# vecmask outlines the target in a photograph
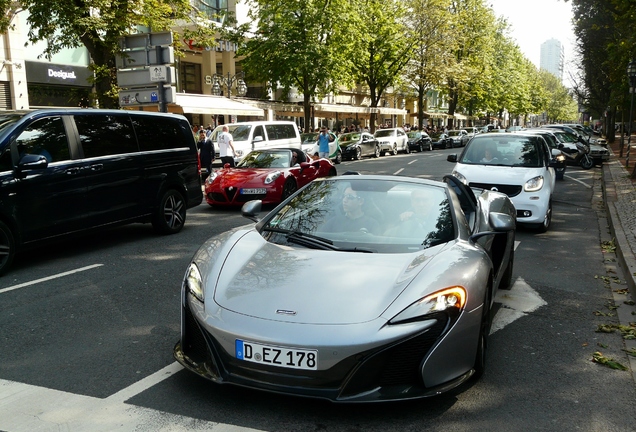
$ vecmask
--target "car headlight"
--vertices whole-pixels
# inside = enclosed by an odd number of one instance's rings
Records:
[[[273,183],[274,181],[282,175],[282,172],[278,171],[276,171],[267,175],[266,179],[265,179],[264,183],[267,184]]]
[[[199,269],[195,263],[191,263],[188,268],[185,275],[184,281],[184,285],[188,293],[192,295],[198,300],[204,304],[204,290],[203,281],[201,277]]]
[[[235,150],[235,155],[238,157],[242,157],[244,153],[243,150]]]
[[[217,172],[213,170],[207,178],[206,181],[207,184],[211,184],[218,175],[218,173]]]
[[[561,162],[565,161],[565,156],[561,154],[561,155],[556,156],[556,160],[559,162]]]
[[[529,192],[535,192],[539,190],[543,187],[544,181],[544,177],[542,176],[538,176],[526,181],[526,182],[524,186],[524,191]]]
[[[466,303],[466,292],[464,288],[460,286],[454,286],[431,294],[412,304],[390,320],[390,324],[395,324],[416,321],[426,319],[427,315],[440,312],[448,312],[456,316],[464,307]]]
[[[455,177],[460,181],[467,186],[469,185],[469,183],[465,176],[462,175],[462,174],[455,170],[453,170],[451,174]]]

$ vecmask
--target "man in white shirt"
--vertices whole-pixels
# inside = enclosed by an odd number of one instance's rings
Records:
[[[228,163],[231,167],[235,166],[234,160],[235,152],[233,145],[233,138],[229,131],[228,126],[224,125],[222,128],[222,133],[219,134],[217,138],[217,144],[219,148],[219,152],[222,165]]]

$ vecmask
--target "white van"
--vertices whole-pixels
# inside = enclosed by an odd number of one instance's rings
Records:
[[[229,131],[233,137],[233,145],[236,152],[235,161],[237,162],[252,150],[257,149],[282,147],[289,148],[296,148],[301,149],[301,140],[298,128],[294,122],[288,121],[254,121],[252,122],[247,122],[227,124]],[[217,159],[219,156],[219,150],[217,142],[217,138],[225,124],[215,128],[210,138],[214,143]]]

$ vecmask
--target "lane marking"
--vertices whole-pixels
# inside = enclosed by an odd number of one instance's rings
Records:
[[[154,431],[204,431],[221,432],[256,431],[258,430],[224,423],[213,422],[120,402],[119,397],[102,399],[0,379],[0,429],[14,432],[51,431]],[[123,390],[115,395],[123,394]]]
[[[397,175],[403,171],[404,171],[404,168],[399,169],[397,172],[396,172],[392,175]]]
[[[580,180],[569,175],[564,175],[564,177],[566,177],[570,179],[579,183],[585,187],[589,189],[592,189],[592,186]]]
[[[176,360],[175,362],[129,386],[106,398],[109,401],[122,403],[168,378],[174,374],[184,369]]]
[[[497,331],[502,329],[516,320],[532,312],[541,307],[547,305],[547,302],[541,298],[539,294],[520,277],[515,282],[509,291],[503,290],[499,290],[496,294],[494,302],[503,305],[497,312],[492,322],[490,334],[492,335]]]
[[[65,272],[43,278],[28,282],[1,289],[0,290],[0,294],[21,288],[47,281],[66,276],[76,273],[84,271],[103,266],[105,264],[96,264],[92,265]]]
[[[418,159],[415,159],[413,160],[409,162],[408,161],[408,165],[412,164],[416,162],[417,162]]]

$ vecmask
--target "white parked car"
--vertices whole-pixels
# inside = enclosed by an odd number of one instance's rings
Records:
[[[558,162],[553,158],[549,146],[541,136],[520,132],[515,134],[505,133],[493,133],[476,135],[467,145],[459,157],[455,154],[449,155],[446,160],[457,163],[451,173],[471,188],[494,190],[508,194],[516,209],[517,222],[530,225],[542,232],[547,231],[551,223],[552,209],[552,197],[556,180],[555,167]]]
[[[386,129],[380,129],[375,132],[374,137],[378,140],[382,152],[388,151],[395,156],[399,151],[403,151],[406,153],[411,153],[408,144],[408,138],[406,132],[401,128],[388,128]]]

